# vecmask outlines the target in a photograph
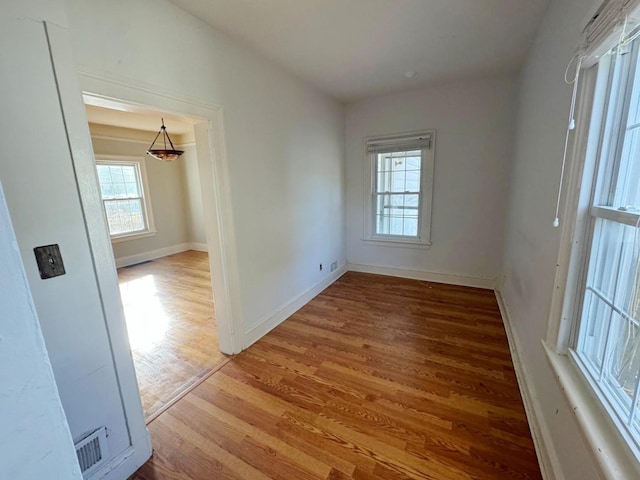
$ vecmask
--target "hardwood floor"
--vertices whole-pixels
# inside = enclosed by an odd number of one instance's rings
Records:
[[[182,393],[199,381],[227,358],[219,350],[207,253],[188,251],[118,270],[120,287],[145,417],[150,420]]]
[[[496,301],[491,291],[350,272],[254,345],[230,361],[149,425],[155,455],[133,477],[138,480],[181,479],[400,479],[541,479],[540,473]]]

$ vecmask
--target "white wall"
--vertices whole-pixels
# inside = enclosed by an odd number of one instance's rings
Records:
[[[559,247],[559,230],[552,227],[561,166],[564,138],[572,87],[565,84],[563,78],[566,66],[578,43],[579,33],[596,1],[572,0],[553,0],[550,5],[530,52],[522,74],[517,129],[505,243],[503,296],[509,310],[514,332],[522,346],[522,355],[531,375],[527,380],[540,405],[542,420],[553,439],[552,448],[557,454],[567,479],[596,479],[597,475],[583,439],[546,359],[541,342],[545,337],[552,295],[556,261]]]
[[[166,1],[67,0],[66,4],[75,57],[79,68],[107,78],[210,104],[223,105],[233,214],[239,269],[240,294],[246,331],[269,319],[282,307],[327,277],[328,271],[319,272],[318,263],[344,262],[343,109],[340,105]],[[158,31],[172,32],[164,41]],[[159,58],[160,46],[164,55]]]
[[[426,273],[425,278],[491,286],[500,269],[513,125],[515,114],[516,79],[510,75],[448,84],[360,101],[348,105],[346,114],[347,162],[347,256],[349,263],[387,267],[410,270],[415,274]],[[424,130],[436,129],[435,169],[431,248],[427,250],[378,246],[372,246],[363,241],[363,206],[365,191],[364,165],[367,160],[364,154],[364,137]]]
[[[73,439],[104,425],[109,429],[109,448],[113,456],[120,454],[131,445],[107,330],[92,255],[88,240],[57,86],[62,84],[63,77],[55,79],[47,37],[42,19],[56,22],[48,32],[64,44],[64,18],[61,2],[27,1],[4,2],[3,6],[8,8],[0,18],[0,60],[3,82],[0,97],[4,113],[0,118],[0,126],[5,150],[0,166],[0,174],[26,272],[62,402]],[[33,252],[34,246],[59,244],[67,274],[46,281],[40,279]],[[64,75],[66,67],[72,71],[73,66],[60,59],[58,74]]]
[[[193,245],[201,248],[206,246],[207,241],[204,223],[204,216],[202,195],[196,148],[194,144],[189,144],[178,147],[185,151],[180,160],[183,171],[183,189],[185,193],[185,210],[187,221],[187,237],[189,242]]]
[[[232,193],[232,213],[237,232],[242,302],[247,330],[328,276],[316,266],[334,259],[344,263],[343,222],[343,113],[340,105],[226,39],[168,2],[67,2],[74,50],[80,63],[111,78],[126,78],[133,82],[224,106]],[[3,84],[0,94],[4,114],[0,119],[0,130],[7,141],[0,170],[19,245],[65,413],[74,438],[103,425],[108,427],[111,477],[125,476],[149,456],[150,448],[135,383],[118,295],[113,259],[104,255],[107,236],[103,221],[83,216],[83,210],[95,214],[99,203],[93,170],[88,131],[70,57],[61,2],[30,0],[3,3],[0,34],[0,54]],[[33,256],[33,246],[59,243],[67,274],[47,281],[40,280]],[[162,43],[168,50],[166,63],[158,62],[158,29],[172,31],[171,42]],[[52,20],[48,34],[56,44],[50,47],[42,20]],[[107,332],[106,316],[119,319]],[[82,170],[83,184],[77,185],[75,171]],[[101,247],[91,252],[89,237]]]
[[[111,128],[101,125],[90,124],[94,153],[98,158],[102,155],[128,156],[138,158],[145,164],[149,188],[149,193],[157,234],[150,237],[114,242],[113,249],[118,265],[134,263],[171,251],[187,248],[188,244],[195,242],[195,235],[200,233],[200,243],[207,243],[204,234],[204,219],[197,166],[197,159],[194,146],[185,147],[185,153],[180,159],[173,162],[161,162],[144,154],[155,134],[123,128]],[[201,208],[197,212],[198,199]]]
[[[2,393],[0,397],[0,423],[2,430],[0,437],[0,477],[15,480],[29,480],[37,478],[45,478],[55,480],[82,479],[68,425],[62,407],[30,292],[1,186],[0,187],[0,255],[4,271],[0,278],[0,372],[2,380]]]

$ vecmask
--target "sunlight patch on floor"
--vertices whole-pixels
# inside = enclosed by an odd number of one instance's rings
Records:
[[[126,320],[131,349],[138,352],[147,352],[153,349],[155,345],[163,340],[169,328],[170,319],[160,300],[154,277],[150,274],[142,277],[121,283],[120,288],[123,304],[126,314]]]

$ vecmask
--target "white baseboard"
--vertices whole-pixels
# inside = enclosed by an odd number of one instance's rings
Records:
[[[192,242],[188,244],[189,246],[189,250],[192,250],[202,252],[208,252],[208,247],[206,243],[205,243]]]
[[[347,270],[346,266],[343,266],[327,276],[319,282],[285,304],[280,307],[273,313],[264,317],[260,320],[246,332],[243,344],[243,349],[247,348],[265,335],[309,302],[316,296],[342,276]]]
[[[124,478],[128,478],[136,472],[152,455],[152,447],[150,442],[148,430],[144,428],[144,435],[133,440],[132,445],[127,448],[89,478],[89,480],[119,480]]]
[[[192,249],[190,242],[176,245],[128,256],[120,257],[115,259],[118,268],[132,265],[170,255],[187,251]]]
[[[542,475],[545,480],[566,480],[554,449],[549,430],[533,387],[527,379],[531,378],[526,363],[522,357],[522,349],[518,338],[513,329],[509,311],[501,292],[497,289],[495,292],[506,333],[514,367],[526,414],[529,424]]]
[[[366,264],[349,263],[346,268],[350,271],[385,275],[441,283],[480,288],[493,290],[497,279],[488,277],[477,277],[453,274],[450,274],[420,270],[372,265]]]

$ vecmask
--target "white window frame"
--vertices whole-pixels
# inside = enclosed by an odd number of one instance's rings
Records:
[[[604,478],[640,478],[640,449],[619,418],[615,407],[599,386],[576,351],[584,291],[591,248],[592,223],[598,218],[605,218],[629,224],[636,216],[631,212],[622,212],[606,207],[593,207],[599,164],[602,132],[609,92],[606,78],[609,74],[609,66],[602,68],[611,59],[602,55],[609,49],[602,46],[586,60],[578,97],[580,106],[576,120],[576,129],[570,149],[569,168],[565,180],[566,192],[560,217],[564,220],[561,226],[561,240],[546,338],[543,343],[550,364],[590,447],[598,470]]]
[[[139,231],[114,235],[110,233],[111,242],[116,243],[145,238],[153,236],[157,234],[152,208],[147,174],[146,170],[145,159],[132,156],[106,155],[96,155],[96,165],[122,165],[135,166],[139,176],[138,181],[141,192],[142,206],[143,215],[145,223],[145,229]],[[98,178],[98,184],[103,213],[107,227],[107,231],[109,231],[108,220],[107,222],[105,205]]]
[[[364,147],[365,156],[364,169],[364,208],[363,212],[364,228],[362,240],[370,245],[411,248],[421,248],[425,249],[431,247],[431,228],[435,158],[436,130],[426,130],[424,131],[369,137],[365,138]],[[373,144],[381,144],[396,146],[398,152],[403,151],[418,150],[422,151],[421,168],[421,177],[419,197],[418,232],[417,237],[380,234],[375,233],[376,202],[374,198],[377,194],[376,189],[376,163],[378,153],[369,153],[368,147]],[[421,148],[410,148],[411,140],[419,137],[429,137],[429,146]]]
[[[592,194],[586,216],[582,242],[585,246],[581,253],[581,265],[574,306],[573,331],[569,353],[572,359],[586,378],[633,451],[640,461],[640,434],[634,424],[637,417],[637,386],[629,414],[625,413],[624,394],[612,388],[607,372],[611,358],[606,355],[610,348],[614,348],[609,340],[611,336],[614,323],[614,312],[619,314],[623,321],[637,324],[637,321],[627,316],[618,306],[615,299],[609,300],[607,295],[589,284],[589,273],[595,266],[593,255],[599,248],[600,239],[596,237],[599,223],[606,220],[615,224],[636,226],[640,217],[637,212],[617,209],[615,205],[608,206],[601,203],[614,203],[614,196],[619,178],[620,161],[624,159],[622,146],[625,139],[627,113],[631,100],[631,91],[640,81],[640,69],[637,69],[639,44],[634,43],[634,48],[623,58],[628,59],[628,65],[621,73],[625,90],[609,86],[611,80],[607,79],[607,98],[613,98],[615,111],[611,114],[607,108],[596,112],[603,123],[605,115],[612,115],[614,123],[621,116],[624,124],[613,127],[616,138],[611,137],[600,125],[600,130],[590,133],[600,138],[600,150],[598,156],[595,175],[590,185]],[[597,341],[604,342],[605,351],[601,366],[597,368],[580,352],[586,348],[588,320],[584,304],[588,291],[611,309],[606,334]],[[614,268],[617,279],[621,266],[620,259]],[[619,97],[613,97],[612,90]],[[633,79],[629,81],[632,71]],[[609,68],[603,73],[609,73]]]

